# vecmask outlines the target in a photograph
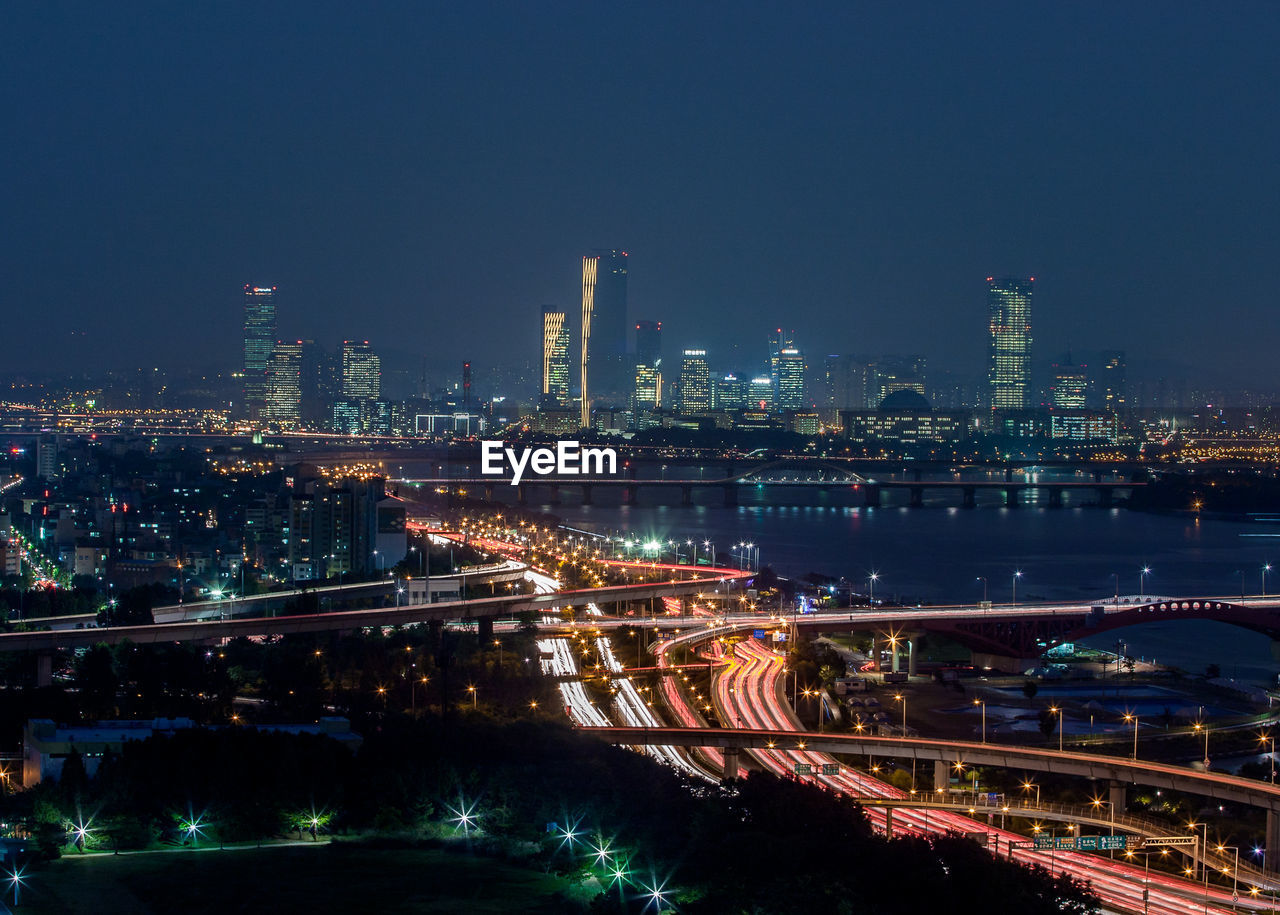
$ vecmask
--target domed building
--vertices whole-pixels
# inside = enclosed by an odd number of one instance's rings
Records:
[[[878,412],[927,412],[931,410],[929,402],[922,394],[910,389],[901,389],[889,394],[880,401]]]
[[[973,416],[967,411],[935,411],[923,395],[912,389],[900,389],[885,396],[876,410],[858,410],[840,411],[840,419],[847,438],[859,442],[880,441],[902,443],[959,441],[968,437],[973,429]]]

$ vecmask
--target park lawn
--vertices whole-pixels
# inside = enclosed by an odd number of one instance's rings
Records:
[[[452,913],[565,912],[585,904],[596,891],[532,869],[439,849],[380,849],[341,843],[301,846],[80,856],[73,854],[29,872],[29,882],[22,892],[20,911],[36,915],[168,913],[225,913],[270,911],[274,913]]]

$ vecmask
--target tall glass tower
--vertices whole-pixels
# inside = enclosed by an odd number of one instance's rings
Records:
[[[990,410],[1020,410],[1029,407],[1032,338],[1031,331],[1031,314],[1034,277],[988,277],[989,351],[988,384]]]
[[[243,338],[243,393],[244,411],[249,418],[255,420],[261,419],[265,412],[268,388],[267,372],[276,340],[277,320],[274,298],[276,287],[260,287],[246,284],[244,289]]]
[[[570,365],[569,358],[570,334],[564,311],[544,307],[542,314],[543,323],[542,358],[542,394],[560,404],[566,403],[569,398]]]

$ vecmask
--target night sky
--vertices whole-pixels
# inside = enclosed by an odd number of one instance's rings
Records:
[[[533,358],[542,304],[577,305],[580,255],[592,247],[621,246],[631,253],[631,317],[663,320],[667,353],[700,344],[726,369],[730,344],[762,359],[769,328],[792,325],[805,352],[925,352],[933,367],[980,372],[985,347],[984,277],[995,272],[1038,276],[1034,337],[1038,363],[1067,349],[1127,348],[1135,373],[1227,361],[1242,382],[1275,387],[1280,121],[1280,8],[1273,3],[677,4],[29,3],[0,7],[4,179],[0,192],[6,369],[239,365],[240,288],[247,282],[279,286],[281,337],[367,337],[378,347],[454,361]]]

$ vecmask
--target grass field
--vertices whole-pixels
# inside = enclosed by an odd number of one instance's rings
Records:
[[[532,870],[458,852],[435,849],[378,849],[343,843],[330,845],[172,851],[121,855],[72,855],[30,871],[17,912],[39,915],[154,913],[241,913],[268,911],[275,913],[507,913],[511,912],[554,913],[573,911],[598,891]],[[12,904],[11,890],[3,899]]]

